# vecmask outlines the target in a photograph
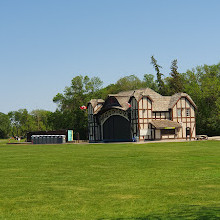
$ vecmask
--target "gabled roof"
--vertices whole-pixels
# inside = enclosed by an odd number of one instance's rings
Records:
[[[191,98],[187,93],[177,93],[173,95],[172,94],[169,106],[169,108],[173,108],[174,106],[181,97],[186,97],[192,105],[196,108],[197,108],[196,105]]]
[[[130,96],[130,92],[129,95],[121,94],[109,94],[109,97],[113,96],[114,97],[115,97],[120,105],[121,108],[126,111],[129,107],[128,100],[129,102]]]
[[[93,109],[98,105],[100,104],[101,107],[105,101],[102,99],[91,99],[88,104],[91,104],[93,108]],[[87,104],[87,106],[88,106],[88,105]]]

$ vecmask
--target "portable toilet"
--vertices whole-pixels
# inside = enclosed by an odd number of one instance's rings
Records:
[[[55,142],[56,144],[59,143],[59,135],[55,135]]]
[[[61,144],[62,142],[62,136],[60,134],[57,138],[57,143]]]
[[[55,135],[53,135],[53,144],[56,144],[57,142],[57,136]]]
[[[39,135],[35,135],[35,144],[39,144]]]
[[[47,138],[47,144],[51,144],[51,135],[48,135]]]
[[[46,143],[47,139],[46,141],[47,138],[44,134],[43,136],[43,140],[42,144],[46,144]]]
[[[51,138],[51,144],[54,144],[54,135],[51,135],[50,140]]]
[[[39,135],[38,138],[38,144],[42,144],[43,142],[43,136]]]
[[[32,144],[36,144],[36,137],[37,136],[33,135],[31,137]]]

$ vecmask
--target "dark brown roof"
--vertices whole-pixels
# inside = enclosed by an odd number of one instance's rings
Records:
[[[114,96],[116,98],[122,109],[126,111],[129,107],[128,100],[129,102],[130,96],[120,95],[117,94],[113,95],[112,94],[108,96]]]
[[[166,129],[171,128],[181,128],[182,126],[177,122],[176,122],[169,120],[153,120],[150,122],[155,128],[159,129],[168,128]]]

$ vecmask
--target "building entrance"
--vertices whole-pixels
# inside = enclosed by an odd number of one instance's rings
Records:
[[[117,115],[113,115],[106,120],[103,125],[103,141],[106,142],[128,141],[132,141],[131,132],[130,122],[125,118],[121,116]]]

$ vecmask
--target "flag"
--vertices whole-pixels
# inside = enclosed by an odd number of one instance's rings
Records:
[[[87,109],[87,107],[83,105],[83,106],[80,107],[81,110]]]
[[[131,104],[127,102],[126,103],[130,108],[131,106]]]

